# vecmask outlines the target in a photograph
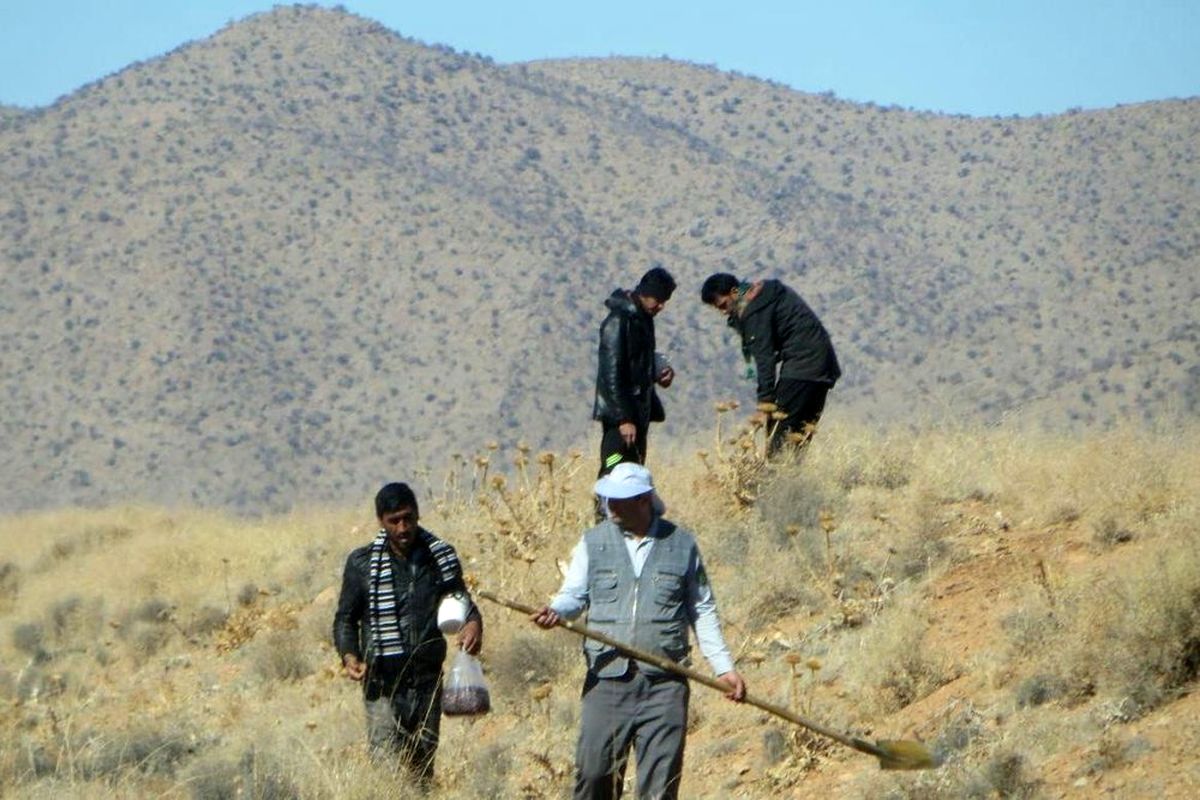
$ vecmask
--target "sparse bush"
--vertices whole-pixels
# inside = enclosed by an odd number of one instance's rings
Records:
[[[485,746],[472,756],[467,781],[467,794],[472,797],[483,798],[498,798],[512,795],[509,788],[509,776],[515,763],[508,743],[497,743]]]
[[[522,632],[516,633],[490,645],[487,655],[488,677],[495,685],[496,692],[500,695],[523,699],[531,689],[547,683],[563,681],[566,674],[579,656],[577,642],[572,642],[571,638],[556,631],[542,632]]]
[[[904,707],[928,694],[954,676],[948,666],[929,654],[921,645],[929,624],[914,600],[909,599],[881,612],[858,637],[852,661],[846,666],[845,681],[862,700],[863,707],[879,713],[888,713]]]
[[[757,505],[761,517],[775,534],[777,545],[786,544],[791,537],[789,528],[811,529],[819,531],[821,512],[834,506],[835,500],[826,494],[823,484],[816,478],[799,469],[789,469],[779,473],[763,487]]]
[[[23,623],[18,625],[13,629],[12,640],[14,647],[19,651],[36,657],[44,653],[43,646],[45,635],[44,627],[39,623]]]
[[[1016,691],[1016,697],[1017,705],[1022,708],[1039,706],[1063,695],[1067,690],[1067,682],[1055,675],[1045,674],[1039,674],[1030,677],[1021,682]]]
[[[1078,520],[1082,514],[1079,509],[1074,503],[1061,503],[1049,510],[1044,519],[1044,524],[1050,526],[1069,524]]]
[[[172,605],[167,601],[161,598],[149,598],[133,609],[129,616],[132,621],[151,623],[164,623],[170,619],[173,609]]]
[[[1051,640],[1059,636],[1063,628],[1063,623],[1056,614],[1038,604],[1027,604],[1026,606],[1008,615],[1001,620],[1001,626],[1007,633],[1010,641],[1017,655],[1028,655],[1041,652],[1050,644]]]
[[[14,604],[19,593],[20,585],[20,568],[12,562],[5,562],[0,565],[0,613],[5,613],[11,609]]]
[[[194,613],[186,629],[190,636],[202,636],[210,634],[223,628],[229,618],[229,614],[223,609],[211,605],[207,605],[202,607]]]
[[[259,590],[257,585],[253,583],[247,583],[242,586],[237,595],[237,602],[243,606],[249,606],[255,603],[259,596]]]
[[[185,776],[192,800],[232,800],[236,798],[253,798],[257,800],[294,800],[307,795],[300,790],[294,774],[275,759],[265,756],[251,746],[239,757],[226,754],[207,754],[198,758],[186,768]]]
[[[777,764],[788,756],[788,741],[784,730],[777,726],[772,725],[765,730],[762,735],[762,747],[765,762],[769,765]]]
[[[944,726],[930,748],[942,762],[946,759],[948,755],[964,751],[978,741],[984,736],[984,727],[981,715],[972,708],[968,708],[953,716]]]
[[[1099,543],[1106,546],[1113,546],[1131,541],[1135,536],[1132,530],[1122,525],[1113,516],[1104,516],[1093,525],[1094,538]]]
[[[800,615],[804,612],[812,612],[827,607],[828,601],[824,596],[811,588],[807,582],[798,584],[794,580],[790,581],[784,580],[783,585],[770,587],[760,586],[760,591],[756,593],[758,598],[747,612],[747,619],[756,622],[786,619]]]
[[[158,623],[136,622],[122,629],[123,636],[133,654],[140,659],[148,658],[159,652],[171,638],[172,630]]]
[[[71,676],[67,673],[60,671],[52,671],[44,665],[34,665],[30,664],[20,672],[17,683],[17,695],[22,701],[38,702],[50,699],[62,694],[67,688],[71,681]]]
[[[84,649],[98,638],[103,622],[103,601],[99,598],[85,599],[78,595],[70,595],[54,602],[50,607],[46,639],[48,647],[56,650],[77,648]]]
[[[117,778],[125,771],[132,770],[151,775],[173,775],[182,763],[190,759],[195,751],[194,737],[184,732],[151,727],[136,727],[132,730],[103,733],[82,733],[74,740],[63,745],[71,751],[71,761],[82,777],[89,779],[102,778]]]
[[[984,767],[977,779],[966,787],[966,797],[975,798],[984,798],[995,797],[1016,800],[1035,796],[1040,782],[1029,776],[1027,762],[1023,756],[1010,753],[1002,753],[991,758]]]
[[[1181,531],[1168,554],[1152,553],[1123,566],[1122,571],[1098,579],[1091,575],[1065,592],[1065,599],[1051,616],[1035,611],[1017,617],[1037,622],[1023,632],[1024,649],[1041,647],[1053,637],[1054,646],[1045,648],[1040,656],[1043,672],[1064,680],[1067,702],[1086,699],[1095,694],[1104,697],[1114,719],[1126,720],[1138,717],[1162,703],[1200,673],[1200,534]]]
[[[1119,734],[1111,730],[1106,730],[1100,737],[1093,750],[1092,755],[1077,773],[1083,775],[1092,775],[1126,766],[1151,750],[1152,746],[1148,740],[1140,736],[1127,740],[1121,738]]]
[[[310,651],[296,630],[270,631],[260,636],[254,645],[253,662],[256,671],[261,678],[268,681],[284,681],[297,680],[312,674],[314,668]]]

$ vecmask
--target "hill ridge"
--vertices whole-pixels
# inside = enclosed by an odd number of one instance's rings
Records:
[[[697,303],[696,287],[713,270],[778,277],[799,289],[830,329],[846,374],[830,399],[830,415],[875,424],[950,419],[1082,428],[1196,412],[1200,399],[1196,322],[1200,212],[1192,201],[1200,172],[1190,144],[1200,132],[1200,100],[1181,100],[1042,118],[962,118],[851,103],[705,67],[663,60],[562,60],[513,65],[416,42],[365,18],[334,10],[278,7],[95,82],[49,106],[0,122],[0,335],[5,454],[0,510],[146,499],[256,510],[286,509],[301,495],[326,502],[357,494],[393,468],[397,445],[412,469],[435,466],[492,438],[512,444],[538,419],[536,447],[580,446],[589,436],[595,336],[604,297],[657,261],[675,272],[681,288],[658,322],[660,343],[680,367],[680,379],[665,396],[669,417],[650,449],[706,428],[715,399],[748,398],[752,387],[736,378],[738,354],[717,316]]]

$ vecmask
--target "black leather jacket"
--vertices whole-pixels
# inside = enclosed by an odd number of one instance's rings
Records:
[[[439,675],[447,650],[447,643],[437,624],[438,604],[444,595],[455,592],[466,592],[461,576],[443,583],[431,552],[418,541],[413,546],[406,559],[392,558],[397,605],[403,636],[410,655],[403,658],[416,677]],[[333,640],[340,657],[349,652],[368,662],[369,669],[373,669],[375,657],[368,617],[371,548],[368,544],[349,553],[344,569],[342,585],[333,624]],[[472,605],[469,617],[476,618],[480,612]]]
[[[628,291],[618,289],[604,302],[609,312],[600,329],[596,386],[593,419],[612,425],[628,421],[645,430],[649,423],[665,420],[665,413],[655,391],[654,357],[655,349],[654,319],[641,308]]]

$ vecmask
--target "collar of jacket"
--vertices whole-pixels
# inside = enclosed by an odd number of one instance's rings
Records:
[[[645,313],[639,304],[634,300],[632,291],[621,289],[616,289],[605,301],[605,305],[612,311],[620,313],[628,316],[637,316]]]
[[[777,292],[773,289],[773,281],[761,280],[749,285],[745,291],[740,293],[737,302],[737,312],[739,317],[743,319],[747,316],[761,309],[767,305]]]

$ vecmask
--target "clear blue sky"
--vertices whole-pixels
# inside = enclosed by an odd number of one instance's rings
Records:
[[[624,55],[672,57],[775,80],[810,93],[829,90],[851,100],[970,115],[1028,115],[1200,94],[1200,0],[690,0],[622,0],[406,1],[346,0],[341,5],[412,38],[488,55],[503,63],[560,57]],[[135,61],[155,57],[189,40],[207,37],[230,21],[270,8],[273,3],[247,0],[0,0],[0,103],[38,107]]]

